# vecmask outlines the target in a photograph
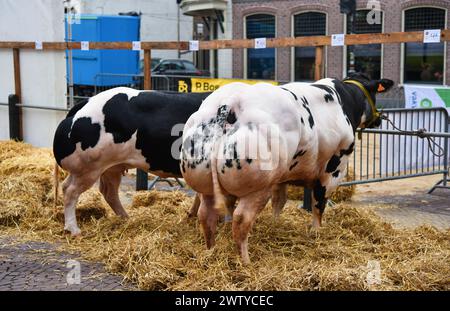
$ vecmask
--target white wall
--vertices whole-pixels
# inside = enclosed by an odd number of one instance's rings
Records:
[[[122,0],[118,1],[104,0],[81,0],[81,13],[97,14],[114,15],[120,12],[127,12],[132,11],[141,12],[141,31],[140,33],[141,41],[177,41],[177,4],[175,0]],[[180,40],[185,41],[192,40],[193,30],[193,21],[192,17],[186,16],[180,12]],[[178,58],[177,50],[154,50],[151,57],[170,58]],[[192,52],[181,57],[187,59],[192,60]]]
[[[63,1],[47,0],[0,0],[0,41],[64,41],[64,14]],[[66,90],[66,79],[65,56],[64,52],[25,50],[20,50],[22,98],[23,104],[30,105],[62,107],[66,106],[65,94]],[[54,131],[62,118],[64,117],[64,113],[44,110],[30,109],[24,108],[23,113],[23,127],[24,141],[34,145],[50,147],[52,144]],[[8,95],[14,93],[14,81],[12,57],[12,52],[7,50],[0,50],[0,102],[7,102]],[[0,108],[0,139],[9,139],[8,113],[6,109]]]
[[[218,78],[232,78],[232,49],[222,49],[218,51]],[[223,34],[219,28],[218,30],[218,39],[232,39],[232,27],[233,23],[232,18],[232,1],[228,1],[226,11],[224,11],[224,20],[223,24],[224,28],[224,32]]]

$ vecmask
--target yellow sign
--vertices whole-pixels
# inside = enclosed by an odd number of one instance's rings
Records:
[[[178,92],[183,92],[187,93],[188,91],[188,84],[183,80],[179,80],[178,83]]]
[[[278,85],[278,82],[270,80],[255,80],[233,79],[226,79],[204,78],[191,78],[191,83],[190,92],[211,92],[216,90],[223,85],[228,84],[234,82],[240,82],[250,84],[254,84],[262,82],[269,83],[274,85]],[[179,80],[178,85],[178,92],[188,92],[188,84],[184,81]]]

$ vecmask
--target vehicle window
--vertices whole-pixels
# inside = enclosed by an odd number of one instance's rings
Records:
[[[192,71],[196,71],[197,69],[194,65],[194,64],[188,61],[183,61],[183,64],[186,70]]]

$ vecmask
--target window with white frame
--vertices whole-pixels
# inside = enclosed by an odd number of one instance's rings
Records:
[[[275,48],[266,48],[264,49],[247,49],[247,79],[268,79],[275,80]],[[275,20],[275,16],[268,14],[254,14],[246,17],[246,39],[263,38],[274,38],[276,34]]]
[[[367,45],[351,45],[347,46],[346,63],[346,67],[347,75],[356,72],[364,73],[372,79],[380,79],[381,73],[381,64],[382,44],[369,44]],[[359,10],[354,14],[353,23],[349,15],[347,18],[347,23],[346,28],[348,34],[354,33],[355,34],[382,33],[382,23],[383,19],[382,12],[381,13],[380,23],[375,23],[369,24],[367,20],[367,14],[369,14],[370,10]]]
[[[443,84],[444,78],[444,42],[439,43],[405,43],[404,48],[404,60],[403,83],[409,83],[434,84]],[[404,10],[404,31],[422,31],[428,29],[445,29],[445,9],[430,7],[415,8]]]
[[[326,35],[326,14],[319,12],[305,12],[294,15],[293,33],[294,37],[309,36],[315,36]],[[294,54],[294,81],[310,81],[314,80],[315,56],[315,47],[295,47]]]

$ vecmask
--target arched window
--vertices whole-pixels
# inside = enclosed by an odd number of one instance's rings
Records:
[[[361,72],[366,74],[372,79],[380,79],[381,75],[381,65],[382,57],[381,59],[382,44],[370,44],[368,45],[351,45],[347,46],[346,63],[346,74],[357,72]],[[383,12],[379,12],[380,15],[379,22],[368,20],[372,23],[368,22],[367,16],[372,11],[368,10],[358,10],[354,16],[353,21],[353,25],[350,16],[347,16],[347,24],[346,26],[347,34],[352,34],[382,33]]]
[[[403,77],[404,83],[408,83],[443,84],[444,70],[444,42],[439,43],[405,43],[404,54],[404,68]],[[404,31],[422,31],[428,29],[445,29],[445,10],[431,7],[421,7],[405,10],[404,13]]]
[[[266,48],[264,49],[247,49],[247,79],[268,79],[275,80],[275,48]],[[247,39],[262,38],[274,38],[276,34],[275,25],[275,16],[267,14],[255,14],[246,17],[246,35]]]
[[[293,33],[294,37],[326,35],[326,14],[318,12],[307,12],[303,13],[297,14],[294,17]],[[294,58],[294,81],[310,81],[314,80],[315,52],[315,47],[295,47]]]

